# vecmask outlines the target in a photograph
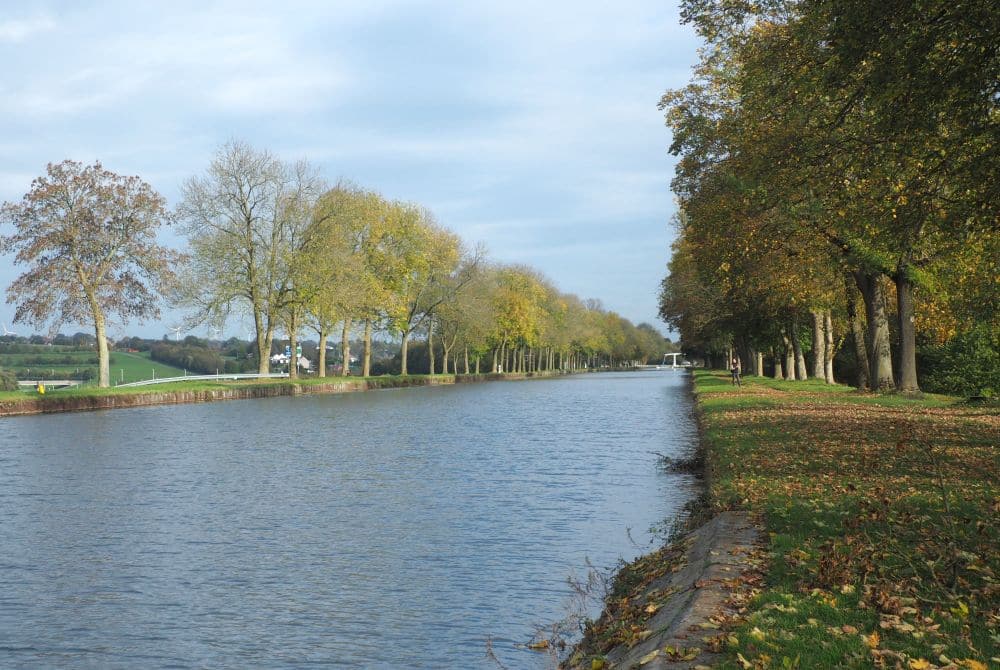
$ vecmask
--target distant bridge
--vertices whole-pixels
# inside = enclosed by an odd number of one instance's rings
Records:
[[[638,369],[651,370],[676,369],[681,369],[691,366],[687,363],[677,364],[677,358],[684,354],[677,352],[679,353],[670,353],[664,354],[662,362],[660,365],[651,365],[637,366]],[[667,364],[667,357],[672,357],[671,362]]]

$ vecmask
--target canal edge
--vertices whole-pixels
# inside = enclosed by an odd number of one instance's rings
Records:
[[[150,391],[69,396],[61,397],[54,395],[10,401],[0,401],[0,418],[55,413],[90,411],[181,404],[189,404],[233,400],[241,400],[308,395],[328,395],[416,387],[421,387],[502,381],[515,381],[559,377],[578,373],[565,371],[541,371],[525,373],[499,373],[396,377],[344,378],[330,378],[331,382],[306,384],[295,382],[243,385],[226,388],[182,391]]]
[[[692,410],[697,428],[696,450],[683,465],[695,463],[702,480],[700,494],[674,516],[675,533],[665,546],[621,567],[608,581],[611,585],[600,617],[587,625],[584,637],[558,667],[563,670],[610,670],[632,668],[652,670],[709,668],[721,660],[726,641],[725,624],[735,618],[762,580],[765,555],[759,524],[744,511],[723,511],[713,514],[709,495],[711,479],[703,413],[694,388],[693,378],[688,374],[688,391],[693,399]]]

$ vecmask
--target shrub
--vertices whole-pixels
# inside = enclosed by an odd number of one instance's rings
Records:
[[[217,351],[192,346],[163,343],[156,343],[150,349],[150,359],[192,372],[203,374],[214,374],[225,370],[225,362]]]
[[[965,396],[1000,396],[1000,337],[985,324],[981,324],[955,336],[944,344],[924,347],[920,353],[921,388],[926,391]]]
[[[22,368],[16,369],[12,372],[19,378],[29,380],[40,380],[67,379],[84,381],[96,378],[97,374],[95,368],[88,368],[78,369],[74,371],[58,370],[34,367],[32,368]]]
[[[12,371],[0,369],[0,390],[8,391],[18,390],[17,378]]]

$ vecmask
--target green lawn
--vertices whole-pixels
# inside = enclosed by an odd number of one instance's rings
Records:
[[[148,352],[131,353],[115,351],[111,353],[110,374],[112,384],[125,383],[149,379],[182,376],[184,370],[150,360]],[[58,377],[58,373],[70,374],[82,370],[93,369],[96,375],[97,365],[86,361],[95,358],[96,353],[91,351],[69,353],[81,361],[76,364],[66,364],[59,361],[67,353],[53,353],[51,360],[60,362],[26,364],[23,360],[27,357],[36,357],[40,354],[5,355],[3,367],[20,372],[19,378],[31,378],[30,370],[40,370]],[[92,386],[95,382],[90,380],[85,386]]]
[[[818,382],[788,382],[748,377],[742,390],[732,387],[726,374],[696,370],[695,383],[702,418],[711,498],[716,509],[750,509],[766,530],[768,563],[762,587],[748,604],[745,616],[732,621],[725,668],[1000,668],[1000,524],[1000,412],[941,396],[870,395]]]
[[[184,370],[158,362],[152,361],[149,357],[149,352],[131,353],[116,351],[112,353],[112,361],[110,368],[112,384],[127,383],[155,378],[162,378],[175,377],[184,375]]]

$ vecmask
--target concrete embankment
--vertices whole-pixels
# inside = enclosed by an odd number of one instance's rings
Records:
[[[172,404],[198,403],[228,400],[252,399],[310,394],[339,394],[381,389],[523,379],[563,375],[562,371],[528,373],[500,373],[460,375],[439,375],[389,376],[362,378],[328,378],[328,381],[316,379],[264,383],[224,382],[205,384],[208,388],[170,390],[169,385],[159,388],[151,386],[126,390],[104,389],[89,393],[85,391],[53,392],[47,395],[13,400],[0,401],[0,417],[52,413],[124,408]]]
[[[562,667],[573,670],[636,668],[658,670],[705,667],[718,662],[724,642],[722,623],[733,615],[747,588],[748,575],[760,565],[755,549],[759,533],[744,512],[722,512],[661,551],[640,558],[621,572],[617,578],[632,583],[608,603],[604,613],[575,652]]]
[[[710,516],[710,503],[703,499],[693,501],[677,520],[686,531],[663,548],[640,557],[620,569],[613,577],[600,619],[588,625],[584,637],[560,666],[564,670],[610,670],[639,668],[643,670],[694,669],[709,667],[720,661],[726,635],[721,629],[747,597],[758,578],[761,564],[759,530],[745,512],[727,511]],[[677,471],[699,474],[704,478],[705,494],[711,494],[711,484],[705,471],[706,451],[704,415],[696,405],[695,411],[699,432],[697,445],[691,457],[673,463]]]

